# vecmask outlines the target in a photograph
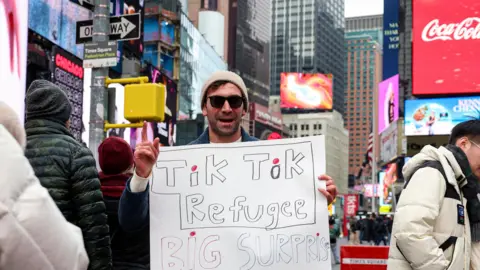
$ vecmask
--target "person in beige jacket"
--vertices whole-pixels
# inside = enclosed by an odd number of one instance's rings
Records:
[[[480,203],[479,199],[480,155],[480,120],[471,120],[459,124],[451,131],[449,146],[437,148],[427,145],[403,167],[403,174],[407,182],[401,194],[398,204],[393,225],[387,270],[459,270],[480,269],[479,253],[480,229]]]
[[[25,145],[25,134],[23,128],[13,110],[4,103],[0,102],[0,190],[0,270],[84,270],[88,268],[89,261],[84,246],[82,234],[79,228],[67,222],[57,207],[46,189],[41,186],[24,154],[23,149]]]

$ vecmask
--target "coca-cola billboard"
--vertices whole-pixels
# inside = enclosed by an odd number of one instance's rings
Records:
[[[480,77],[478,73],[480,69],[480,24],[480,2],[473,0],[452,1],[444,0],[414,0],[413,5],[413,42],[412,91],[414,95],[434,95],[480,93]]]

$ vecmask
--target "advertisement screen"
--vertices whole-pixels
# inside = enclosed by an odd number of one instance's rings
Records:
[[[286,109],[308,109],[331,110],[333,105],[332,94],[333,84],[332,79],[323,74],[287,73],[281,73],[281,84],[280,88],[281,108]]]
[[[380,134],[390,126],[394,121],[398,120],[399,116],[399,75],[396,75],[386,80],[385,80],[379,84],[378,93],[378,134]]]
[[[26,73],[27,53],[28,25],[28,4],[27,0],[0,0],[0,60],[0,80],[4,86],[0,88],[0,100],[8,104],[18,115],[22,124],[24,121],[24,102]]]
[[[144,41],[156,41],[160,39],[160,30],[158,20],[159,19],[155,17],[151,17],[149,18],[145,18],[144,21]]]
[[[76,22],[86,20],[92,19],[92,13],[88,10],[68,0],[28,0],[28,17],[29,15],[28,28],[29,28],[69,52],[82,59],[83,59],[83,45],[76,45]]]
[[[175,33],[175,26],[165,21],[164,20],[161,24],[161,35],[160,39],[164,42],[169,44],[173,44],[174,43]]]
[[[53,50],[54,63],[52,81],[63,89],[67,94],[72,107],[72,113],[70,117],[70,130],[72,134],[77,140],[81,140],[82,131],[83,99],[83,87],[84,71],[82,65],[82,60],[55,46]]]
[[[392,205],[393,203],[393,192],[392,188],[393,184],[397,181],[397,163],[393,163],[388,165],[386,170],[381,172],[379,172],[379,182],[381,190],[381,195],[379,199],[379,203],[381,206],[386,205]]]
[[[174,63],[174,59],[172,56],[165,54],[162,53],[161,56],[161,64],[162,70],[165,74],[171,78],[173,77]]]
[[[480,117],[480,96],[476,96],[474,97],[462,97],[446,98],[428,99],[406,100],[405,103],[405,136],[426,135],[449,135],[453,127],[459,123],[476,118]]]
[[[383,32],[383,80],[391,77],[398,73],[399,57],[399,7],[400,5],[399,0],[384,0]]]
[[[478,40],[478,33],[480,25],[480,2],[475,0],[450,1],[446,0],[414,0],[413,5],[413,45],[412,73],[413,77],[412,88],[413,95],[455,94],[480,93],[480,77],[477,73],[480,69],[480,62],[475,60],[480,59],[480,48]]]

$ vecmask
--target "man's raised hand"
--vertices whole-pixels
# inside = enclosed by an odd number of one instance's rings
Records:
[[[135,167],[135,171],[138,176],[143,178],[147,178],[149,177],[156,162],[159,154],[159,139],[155,138],[153,142],[149,141],[147,135],[147,122],[144,123],[142,130],[141,138],[141,142],[136,145],[134,156]]]

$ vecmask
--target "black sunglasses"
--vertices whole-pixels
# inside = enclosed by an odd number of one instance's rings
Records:
[[[227,97],[219,96],[209,96],[210,103],[212,107],[219,109],[223,107],[225,103],[225,101],[228,101],[230,107],[234,109],[237,109],[241,107],[243,103],[243,98],[240,96],[231,96]]]

